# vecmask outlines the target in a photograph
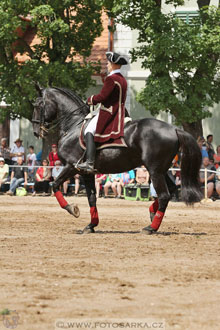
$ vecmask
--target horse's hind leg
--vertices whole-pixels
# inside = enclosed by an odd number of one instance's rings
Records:
[[[70,176],[70,174],[74,175],[74,171],[71,165],[69,164],[67,164],[62,171],[55,181],[53,185],[53,191],[55,196],[61,207],[68,211],[71,214],[76,217],[79,217],[80,214],[79,209],[77,205],[72,205],[68,204],[68,203],[63,196],[62,192],[59,189],[60,185],[62,185]]]
[[[149,234],[156,232],[159,228],[165,213],[168,203],[170,199],[170,196],[168,188],[165,177],[163,174],[158,174],[154,175],[154,174],[150,176],[152,181],[158,197],[155,201],[150,207],[150,212],[152,220],[152,221],[151,225],[147,226],[148,227],[143,228],[143,232],[145,232]]]
[[[177,187],[175,183],[170,174],[168,171],[165,177],[166,183],[169,191],[170,197],[177,189]],[[154,202],[150,205],[149,209],[151,222],[152,222],[155,215],[158,209],[159,205],[158,198],[155,198]]]
[[[94,227],[96,227],[98,225],[99,221],[98,212],[96,206],[96,195],[95,180],[95,176],[93,175],[86,175],[82,177],[84,178],[84,179],[87,196],[90,208],[91,221],[89,225],[88,225],[84,228],[83,233],[94,233]]]

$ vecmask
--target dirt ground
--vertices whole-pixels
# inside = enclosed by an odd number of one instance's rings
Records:
[[[138,202],[110,199],[98,199],[98,205],[100,224],[95,234],[81,235],[81,230],[91,221],[86,197],[67,197],[68,201],[78,203],[81,213],[77,220],[60,208],[54,197],[20,197],[0,196],[0,222],[1,226],[0,241],[1,248],[0,261],[0,311],[7,309],[20,318],[14,328],[23,330],[72,329],[77,327],[68,320],[93,321],[104,320],[108,322],[116,319],[123,321],[133,320],[133,328],[138,328],[141,321],[145,320],[145,329],[220,329],[220,247],[219,243],[220,233],[220,201],[196,205],[192,208],[187,207],[182,203],[170,203],[158,234],[149,236],[141,233],[141,229],[149,223],[148,212],[149,202]],[[6,316],[0,315],[0,329],[7,329]],[[100,328],[111,329],[104,322]],[[8,314],[9,322],[13,322]],[[56,321],[63,318],[62,322]],[[129,329],[131,324],[127,323]]]

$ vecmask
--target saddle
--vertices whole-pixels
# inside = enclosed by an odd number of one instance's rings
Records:
[[[112,139],[106,142],[102,143],[96,143],[96,149],[98,150],[103,149],[109,147],[127,147],[127,145],[123,137],[121,137],[117,139]],[[97,111],[92,111],[86,116],[84,121],[81,127],[79,138],[79,142],[82,149],[85,150],[86,150],[86,146],[84,138],[84,132],[91,119],[97,114]],[[129,117],[125,117],[124,121],[124,125],[133,120]]]

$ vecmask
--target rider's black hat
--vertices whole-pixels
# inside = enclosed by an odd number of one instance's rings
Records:
[[[124,55],[121,55],[117,53],[113,52],[106,52],[106,56],[108,61],[112,63],[120,65],[124,65],[128,64],[128,60],[126,59]]]

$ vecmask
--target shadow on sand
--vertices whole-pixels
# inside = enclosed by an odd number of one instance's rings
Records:
[[[197,236],[196,237],[207,235],[207,233],[203,232],[196,233],[184,232],[162,232],[158,231],[158,232],[151,234],[150,236],[155,235],[158,236],[164,236],[179,235]],[[142,234],[148,236],[149,236],[149,235],[144,232],[140,231],[117,231],[119,230],[113,231],[106,231],[97,230],[94,234],[131,234]],[[83,232],[82,230],[78,230],[77,232],[76,230],[76,234],[83,234]]]

